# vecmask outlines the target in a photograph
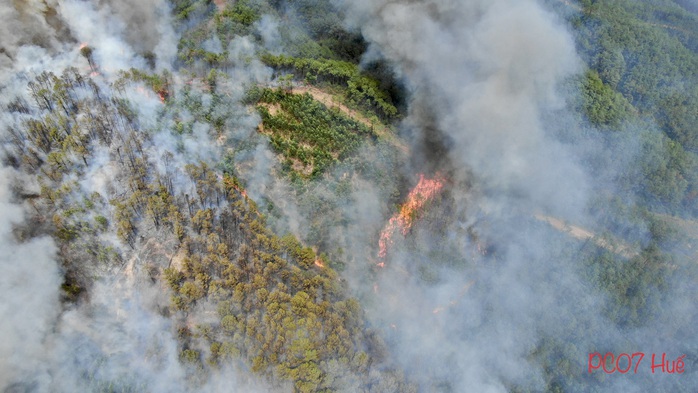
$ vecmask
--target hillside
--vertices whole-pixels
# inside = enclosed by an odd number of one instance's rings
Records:
[[[698,223],[698,13],[688,0],[400,1],[157,0],[147,1],[65,1],[3,3],[0,12],[7,21],[0,42],[0,240],[0,319],[0,392],[27,392],[470,392],[694,391],[698,386],[696,327]],[[613,375],[589,368],[590,354],[644,353],[645,360],[633,374]],[[648,361],[653,353],[681,359],[685,371],[653,373]]]

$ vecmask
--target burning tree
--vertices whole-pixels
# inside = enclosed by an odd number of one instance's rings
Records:
[[[399,211],[392,216],[384,228],[381,232],[379,240],[379,250],[378,257],[382,259],[386,257],[389,245],[393,243],[392,236],[399,228],[404,237],[407,234],[412,226],[417,215],[423,208],[426,203],[434,198],[442,190],[444,183],[443,178],[438,174],[432,179],[425,178],[424,174],[420,174],[418,184],[410,191],[404,204],[400,207]],[[385,262],[379,262],[378,266],[383,267]]]
[[[96,69],[93,57],[93,48],[84,43],[80,45],[80,51],[81,55],[87,59],[88,63],[89,64],[92,71],[92,72],[96,72]]]

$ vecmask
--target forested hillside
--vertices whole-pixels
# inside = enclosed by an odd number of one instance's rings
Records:
[[[9,22],[0,41],[0,160],[0,249],[0,291],[7,304],[0,308],[0,392],[86,391],[105,392],[275,391],[286,392],[539,392],[641,391],[692,392],[698,387],[697,313],[694,306],[698,293],[698,12],[692,0],[401,1],[162,0],[144,1],[48,1],[0,5]],[[590,353],[646,353],[636,373],[613,375],[589,368]],[[649,358],[655,353],[683,359],[684,373],[653,373]]]

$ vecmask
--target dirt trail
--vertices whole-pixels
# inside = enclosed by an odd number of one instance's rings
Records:
[[[598,237],[592,232],[579,226],[571,225],[557,218],[540,214],[534,214],[535,218],[540,221],[545,222],[557,230],[563,232],[576,239],[585,241],[587,240],[591,240],[598,246],[606,249],[612,252],[627,258],[632,258],[640,255],[637,251],[626,245],[620,244],[614,244],[605,239]]]
[[[270,115],[275,116],[281,111],[281,107],[280,104],[259,103],[258,103],[258,105],[265,107],[269,112]]]
[[[329,109],[336,109],[350,118],[368,127],[379,137],[387,141],[404,153],[409,155],[409,148],[404,142],[399,139],[383,125],[379,122],[374,122],[359,112],[350,108],[338,101],[336,97],[328,93],[313,86],[303,85],[293,86],[291,92],[294,94],[302,94],[309,93],[316,101],[320,102]]]
[[[312,86],[300,85],[292,88],[291,92],[294,94],[301,94],[308,93],[316,100],[322,103],[329,108],[335,108],[354,120],[363,124],[370,128],[374,127],[374,124],[366,117],[356,111],[349,108],[341,103],[336,101],[332,95]]]

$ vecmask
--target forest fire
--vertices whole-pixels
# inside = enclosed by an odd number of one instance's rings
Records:
[[[155,93],[158,97],[160,101],[164,104],[166,100],[169,96],[169,92],[167,90],[161,89],[163,90],[159,90],[155,91]],[[140,94],[149,98],[152,97],[151,94],[151,90],[148,89],[142,86],[138,86],[137,88],[136,86],[136,91]]]
[[[400,208],[398,212],[391,217],[387,224],[381,232],[379,240],[379,250],[378,257],[382,259],[386,257],[389,245],[393,243],[392,236],[399,228],[404,237],[407,234],[412,226],[417,215],[428,201],[432,199],[442,190],[444,183],[443,178],[438,174],[432,179],[425,178],[424,174],[420,174],[418,183],[410,192],[407,197],[406,201]],[[384,262],[377,263],[380,268],[385,266]]]
[[[226,175],[222,175],[218,175],[219,180],[222,180],[229,193],[233,190],[239,193],[244,199],[248,199],[248,195],[245,189],[239,182],[237,178]]]

